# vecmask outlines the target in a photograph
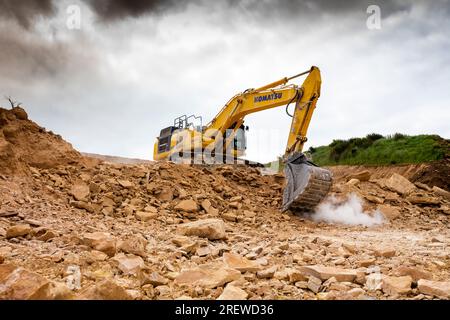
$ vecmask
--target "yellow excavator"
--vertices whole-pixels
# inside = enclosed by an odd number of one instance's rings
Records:
[[[332,176],[330,171],[318,167],[308,160],[302,152],[311,118],[320,94],[321,82],[320,70],[313,65],[310,70],[285,78],[255,89],[248,89],[232,97],[212,120],[207,125],[203,126],[201,117],[184,115],[175,119],[173,125],[161,130],[160,134],[154,146],[154,160],[169,160],[177,162],[204,163],[208,164],[219,163],[242,163],[240,157],[245,155],[246,143],[245,133],[248,129],[244,124],[244,117],[249,114],[281,106],[286,106],[286,113],[292,117],[292,121],[285,153],[283,157],[286,182],[283,193],[282,211],[291,210],[295,212],[311,212],[328,193],[332,182]],[[291,80],[304,75],[308,75],[302,85],[288,84]],[[288,109],[292,103],[296,106],[291,116]]]

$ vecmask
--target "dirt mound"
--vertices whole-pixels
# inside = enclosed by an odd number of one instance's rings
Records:
[[[6,174],[15,173],[23,173],[27,172],[29,166],[40,168],[49,168],[57,166],[78,163],[83,160],[81,154],[75,150],[72,146],[58,135],[56,135],[28,119],[28,116],[24,109],[16,107],[10,110],[0,108],[0,173]]]
[[[411,181],[424,183],[430,186],[437,186],[445,190],[450,191],[450,159],[445,159],[439,161],[433,162],[417,171],[411,178]]]

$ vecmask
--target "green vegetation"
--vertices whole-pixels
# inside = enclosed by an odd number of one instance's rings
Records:
[[[312,157],[313,162],[320,166],[339,165],[375,165],[406,164],[427,162],[441,159],[450,156],[450,141],[442,138],[437,135],[427,135],[409,136],[398,133],[384,137],[379,134],[374,133],[362,138],[352,138],[348,140],[334,140],[329,146],[312,147],[307,151]]]

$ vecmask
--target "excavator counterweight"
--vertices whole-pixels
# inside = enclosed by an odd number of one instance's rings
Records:
[[[169,160],[177,162],[211,163],[211,159],[222,164],[223,159],[238,159],[245,154],[246,144],[245,131],[249,128],[244,125],[244,118],[249,114],[281,106],[286,106],[286,112],[292,119],[286,149],[284,156],[286,184],[284,188],[282,210],[285,211],[289,209],[295,212],[312,211],[328,193],[332,182],[331,172],[327,170],[316,166],[308,160],[302,152],[304,144],[307,140],[306,136],[310,121],[318,99],[320,95],[321,79],[319,68],[313,66],[310,70],[298,74],[292,77],[286,77],[255,89],[248,89],[232,97],[212,120],[207,125],[203,126],[201,117],[191,116],[183,116],[176,118],[173,125],[162,130],[154,147],[154,160]],[[288,84],[289,80],[308,74],[302,85]],[[295,105],[293,115],[289,114],[288,108],[291,104]]]

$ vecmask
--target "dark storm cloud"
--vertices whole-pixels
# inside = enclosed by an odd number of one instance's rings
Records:
[[[28,29],[32,24],[35,18],[39,16],[49,17],[55,13],[55,9],[54,4],[52,0],[0,0],[0,16],[6,18],[15,20],[23,27]]]

